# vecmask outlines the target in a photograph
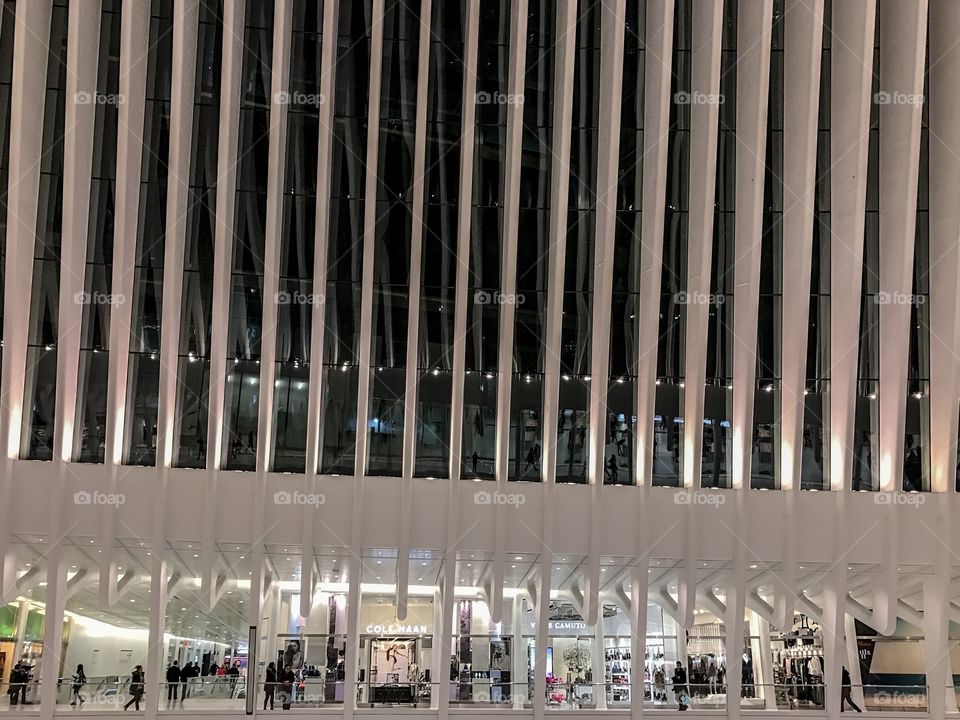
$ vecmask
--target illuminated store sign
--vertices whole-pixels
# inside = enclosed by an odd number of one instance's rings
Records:
[[[428,633],[428,627],[425,625],[409,625],[396,623],[398,624],[371,624],[366,626],[366,633],[380,635],[422,635]]]

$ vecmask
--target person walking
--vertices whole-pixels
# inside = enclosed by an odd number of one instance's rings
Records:
[[[168,705],[172,701],[176,701],[178,697],[178,689],[181,677],[181,673],[178,662],[175,660],[168,668],[166,672],[167,694]]]
[[[274,662],[270,662],[267,667],[265,674],[264,693],[265,693],[263,710],[267,710],[267,705],[269,700],[269,710],[274,710],[274,701],[277,683],[277,670]]]
[[[78,699],[81,706],[86,701],[81,692],[86,680],[84,669],[82,664],[78,664],[76,671],[73,677],[72,690],[73,699],[70,704],[73,706],[77,705]]]
[[[181,705],[187,697],[191,679],[193,676],[193,669],[192,662],[188,661],[183,667],[180,672],[180,690],[181,694],[180,699]]]
[[[856,705],[852,698],[852,693],[851,678],[849,672],[845,666],[843,666],[842,671],[841,706],[840,711],[844,713],[844,703],[847,703],[858,713],[862,712],[861,708]]]
[[[283,710],[290,710],[293,690],[294,685],[296,678],[291,666],[287,665],[283,670],[280,677],[281,696],[282,706]]]
[[[687,702],[685,702],[689,697],[686,685],[687,681],[687,674],[681,662],[677,660],[672,678],[673,690],[679,711],[685,711],[687,708]]]
[[[21,684],[25,682],[24,674],[21,663],[17,662],[11,672],[9,679],[9,688],[8,693],[10,700],[10,705],[17,705],[21,694]]]
[[[135,705],[135,710],[140,711],[140,702],[144,693],[144,675],[142,665],[136,665],[131,675],[130,686],[131,697],[124,706],[124,710],[129,709],[130,705]]]
[[[706,672],[708,684],[710,694],[717,694],[717,668],[713,660],[710,661]]]

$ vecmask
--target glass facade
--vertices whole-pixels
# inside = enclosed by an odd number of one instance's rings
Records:
[[[383,22],[384,42],[380,84],[378,168],[377,172],[374,238],[374,267],[370,391],[367,473],[374,475],[398,476],[402,473],[409,309],[411,237],[413,219],[412,198],[420,22],[418,6],[398,0],[385,0]]]
[[[829,387],[830,365],[830,226],[831,160],[830,110],[831,102],[831,35],[830,22],[833,0],[826,0],[824,11],[823,45],[821,55],[814,214],[805,378],[801,462],[801,490],[826,490],[830,488],[829,438],[830,402]]]
[[[321,388],[321,442],[320,473],[350,474],[354,472],[356,451],[361,302],[365,193],[370,51],[372,17],[371,0],[348,0],[340,4],[337,31],[337,51],[331,156],[329,241],[327,249],[326,307]]]
[[[59,292],[63,196],[63,146],[66,99],[68,0],[55,0],[52,9],[47,59],[36,238],[34,247],[26,369],[24,380],[24,407],[21,434],[20,457],[32,460],[52,460],[57,377],[57,348],[59,325]]]
[[[422,217],[422,242],[421,291],[418,328],[416,437],[414,475],[431,477],[449,477],[452,430],[453,348],[457,266],[458,204],[460,190],[461,132],[463,117],[463,85],[466,72],[465,59],[466,4],[461,0],[432,5],[427,95],[426,164],[424,180],[426,187]]]
[[[705,381],[701,473],[700,486],[710,488],[728,488],[732,486],[732,396],[734,335],[733,330],[735,239],[737,64],[738,0],[724,0],[721,60],[719,123],[711,265]]]
[[[555,85],[555,47],[557,35],[556,16],[548,0],[531,0],[528,5],[528,19],[524,74],[523,132],[517,241],[515,306],[510,403],[510,433],[508,451],[508,480],[540,482],[542,470],[543,418],[547,291],[549,274],[551,185],[553,168],[552,145],[556,90]]]
[[[319,108],[326,101],[321,92],[321,79],[324,69],[321,62],[322,38],[325,4],[296,0],[293,4],[293,34],[291,43],[289,85],[285,90],[287,123],[280,246],[279,287],[275,301],[277,308],[277,326],[273,418],[274,431],[271,468],[275,471],[303,473],[306,468],[307,410],[309,400],[311,333],[314,312],[322,312],[322,284],[314,291],[317,194],[317,160],[320,131]]]
[[[10,130],[13,60],[16,4],[15,0],[5,0],[0,7],[0,343],[2,339],[5,265],[7,242],[7,194],[9,182]]]
[[[506,481],[587,483],[590,437],[602,434],[602,484],[678,487],[682,482],[688,257],[689,176],[702,162],[690,156],[691,107],[704,99],[693,92],[693,0],[678,0],[673,7],[664,215],[656,340],[638,338],[641,277],[647,2],[625,0],[623,71],[620,86],[616,188],[599,188],[604,5],[596,0],[576,0],[570,39],[560,37],[565,22],[546,0],[527,0],[524,35],[517,37],[512,0],[434,2],[423,18],[420,5],[386,0],[377,19],[371,0],[342,0],[334,14],[326,3],[292,0],[286,87],[272,88],[275,0],[243,0],[243,46],[238,58],[236,176],[223,262],[229,257],[225,348],[211,348],[223,82],[224,2],[203,0],[197,6],[196,66],[191,88],[181,314],[163,323],[171,93],[176,9],[173,0],[150,0],[141,163],[133,275],[121,462],[155,466],[160,406],[160,347],[163,328],[178,329],[173,465],[206,469],[211,422],[223,424],[224,436],[217,468],[283,472],[435,478],[497,479],[498,419],[503,418]],[[103,463],[106,441],[119,99],[121,1],[105,0],[97,24],[94,141],[86,229],[76,413],[71,426],[74,462]],[[57,378],[68,1],[52,1],[31,291],[20,455],[37,460],[52,458]],[[731,487],[737,125],[739,0],[723,0],[720,42],[719,120],[705,371],[701,488]],[[782,327],[785,73],[786,0],[773,0],[759,283],[758,310],[753,421],[749,433],[752,489],[780,488],[781,354],[791,346]],[[830,489],[831,173],[831,1],[827,0],[822,36],[800,478],[802,490]],[[875,34],[873,64],[852,488],[878,490],[879,432],[880,178],[881,33]],[[923,491],[930,485],[929,136],[926,102],[922,126],[905,413],[904,460],[898,488]],[[596,242],[612,242],[609,365],[592,368]],[[284,106],[277,268],[265,265],[271,105]],[[656,346],[652,448],[641,448],[637,434],[638,357]],[[0,28],[0,108],[10,106],[15,2],[5,0]],[[313,328],[319,328],[319,455],[317,468],[307,468]],[[547,438],[556,475],[544,478],[544,406],[548,381],[557,392],[556,436]],[[209,408],[211,358],[225,361],[223,408]],[[262,323],[276,312],[275,362],[261,368]],[[259,438],[261,377],[272,383],[270,437]],[[596,238],[597,216],[612,203],[616,217],[613,239]],[[330,178],[319,177],[316,162],[326,130],[330,132]],[[324,24],[334,21],[331,68],[322,67]],[[476,68],[467,68],[471,11],[478,25]],[[508,157],[508,117],[520,121],[518,157]],[[654,457],[649,479],[637,477],[637,454],[649,449]],[[594,383],[603,383],[605,406],[591,421]],[[417,150],[422,154],[422,203],[414,207]],[[547,317],[560,318],[556,349],[547,346]],[[454,375],[454,347],[463,342],[463,377]],[[364,306],[363,267],[373,277],[370,307]],[[570,109],[557,107],[561,81],[570,85]],[[556,156],[560,130],[570,133],[567,156]],[[366,432],[366,457],[356,458],[357,431]],[[265,281],[276,271],[277,295],[264,298]],[[0,186],[11,161],[5,144],[0,156]],[[470,163],[470,193],[462,188],[464,159]],[[565,214],[550,205],[565,186]],[[320,110],[329,100],[332,125],[326,129]],[[419,95],[426,122],[416,133]],[[0,125],[0,141],[9,143],[9,125]],[[557,377],[545,376],[553,352]],[[466,317],[458,338],[457,307]],[[361,387],[368,405],[357,412]],[[476,74],[475,94],[463,96]]]
[[[221,90],[220,82],[223,46],[223,0],[205,0],[200,3],[197,45],[197,60],[193,106],[193,126],[190,150],[190,168],[177,377],[177,393],[174,438],[174,465],[180,467],[205,468],[207,463],[208,398],[210,377],[210,340],[213,282],[214,237],[216,224],[216,186],[218,175],[219,118]]]
[[[857,397],[853,451],[853,475],[851,487],[854,491],[879,490],[879,404],[878,400],[880,355],[879,350],[880,331],[878,298],[880,274],[879,182],[880,178],[879,158],[880,148],[879,105],[877,101],[881,87],[880,70],[880,33],[876,33],[874,42],[867,180],[858,360]]]
[[[235,209],[232,244],[231,289],[227,347],[227,371],[224,416],[224,468],[236,470],[254,470],[257,462],[263,296],[267,184],[270,149],[269,142],[274,5],[273,0],[246,0],[241,85]]]
[[[503,238],[504,175],[506,163],[506,127],[509,93],[507,82],[510,33],[511,0],[480,0],[480,26],[491,28],[492,32],[480,34],[479,43],[475,105],[475,141],[473,151],[473,189],[468,255],[460,261],[468,263],[465,371],[462,435],[462,477],[493,479],[496,454],[497,383],[504,380],[498,376],[500,308],[502,302],[509,299],[501,293],[501,265]]]
[[[751,487],[771,489],[779,487],[780,439],[780,422],[782,258],[784,58],[785,16],[784,0],[774,0],[773,9],[765,169],[757,339],[757,359],[751,458]]]
[[[684,361],[687,271],[687,251],[690,148],[692,34],[692,0],[678,0],[674,6],[673,48],[667,166],[666,204],[664,211],[664,231],[661,274],[656,398],[655,405],[652,485],[674,487],[682,486],[682,472]]]
[[[156,461],[156,432],[158,416],[160,365],[159,358],[162,324],[163,266],[164,262],[168,176],[173,19],[173,3],[169,0],[151,0],[150,43],[148,50],[143,142],[139,195],[139,207],[133,287],[133,300],[127,386],[123,463],[137,465],[154,465]]]

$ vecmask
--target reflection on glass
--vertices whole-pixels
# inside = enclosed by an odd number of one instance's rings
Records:
[[[7,226],[7,196],[9,180],[11,97],[16,4],[14,0],[5,0],[0,8],[0,84],[0,340],[2,336]]]
[[[224,419],[225,469],[252,470],[256,468],[259,395],[259,371],[262,330],[267,178],[270,152],[269,141],[274,0],[246,0],[243,59],[242,64],[238,154],[231,284],[227,345],[227,390],[225,398]]]
[[[274,471],[304,472],[306,468],[307,416],[310,377],[309,366],[313,312],[322,312],[322,279],[316,279],[318,290],[314,290],[314,268],[317,170],[316,165],[320,129],[318,110],[320,97],[321,49],[324,3],[307,0],[295,0],[292,7],[293,17],[287,114],[287,129],[280,246],[279,291],[275,301],[277,315],[275,379],[273,401],[273,445],[270,465]]]
[[[137,244],[133,285],[134,295],[131,322],[123,448],[123,463],[135,465],[154,465],[156,461],[155,429],[157,424],[160,374],[159,361],[167,187],[167,172],[172,51],[172,14],[170,4],[161,0],[152,0],[147,68],[147,83],[140,185],[140,209],[137,228]]]
[[[773,489],[779,487],[780,424],[780,408],[782,296],[783,133],[784,76],[783,72],[784,40],[784,0],[774,0],[773,12],[771,64],[769,88],[764,188],[764,204],[761,241],[761,265],[758,312],[756,382],[754,398],[751,464],[751,488]]]
[[[63,190],[63,148],[67,51],[68,6],[66,0],[55,0],[52,9],[47,62],[37,222],[30,307],[28,344],[24,383],[24,406],[22,422],[20,455],[24,458],[34,460],[52,460],[55,409],[58,326],[58,312]]]
[[[321,432],[320,472],[332,474],[354,473],[357,429],[357,396],[359,385],[359,331],[360,323],[366,174],[362,156],[354,152],[352,148],[365,148],[367,143],[371,17],[371,0],[357,0],[341,6],[338,15],[331,159],[330,199],[326,271],[325,317],[321,380]]]
[[[201,3],[199,16],[196,78],[186,228],[176,406],[174,436],[174,466],[179,467],[202,468],[206,466],[210,359],[209,355],[213,285],[214,229],[216,225],[216,185],[218,177],[218,161],[220,86],[223,34],[223,3],[219,1]]]

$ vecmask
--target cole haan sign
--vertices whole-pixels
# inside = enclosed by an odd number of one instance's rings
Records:
[[[426,625],[417,625],[415,624],[409,625],[397,623],[392,624],[371,624],[366,626],[366,633],[380,635],[422,635],[427,633],[428,629]]]

